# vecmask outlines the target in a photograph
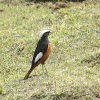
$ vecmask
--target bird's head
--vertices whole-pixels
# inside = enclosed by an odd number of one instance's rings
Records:
[[[43,30],[40,32],[39,39],[40,40],[43,38],[47,38],[50,33],[51,33],[50,30]]]

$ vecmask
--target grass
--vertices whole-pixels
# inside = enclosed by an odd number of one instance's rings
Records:
[[[25,4],[12,5],[12,4],[6,5],[8,4],[0,4],[0,9],[4,9],[0,13],[0,48],[1,46],[0,53],[1,53],[0,60],[0,100],[39,100],[37,99],[46,100],[75,100],[73,99],[80,100],[100,100],[100,87],[99,89],[100,83],[100,7],[98,3],[85,4],[84,2],[82,3],[75,3],[74,6],[68,8],[64,8],[57,11],[53,11],[47,7],[42,5],[38,7],[34,5],[25,6]],[[49,39],[52,49],[51,54],[49,58],[46,62],[46,67],[48,71],[48,74],[44,74],[40,65],[32,72],[29,79],[23,80],[24,77],[30,67],[32,58],[36,45],[38,41],[38,36],[41,29],[49,29],[54,32],[50,35]]]

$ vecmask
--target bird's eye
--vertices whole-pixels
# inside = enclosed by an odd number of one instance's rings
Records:
[[[45,32],[48,34],[50,32]]]

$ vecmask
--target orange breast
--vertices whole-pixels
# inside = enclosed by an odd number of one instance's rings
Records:
[[[43,56],[39,61],[39,62],[44,63],[49,56],[51,51],[50,43],[49,45],[48,43],[48,48],[46,52]]]

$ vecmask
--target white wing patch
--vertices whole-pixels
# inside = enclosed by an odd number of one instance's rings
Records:
[[[43,53],[41,52],[39,53],[38,53],[36,57],[34,62],[36,63],[43,55]]]

